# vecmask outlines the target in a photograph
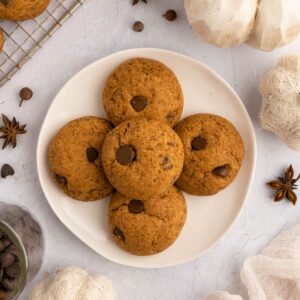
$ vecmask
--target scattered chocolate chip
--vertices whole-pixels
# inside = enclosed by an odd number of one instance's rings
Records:
[[[144,110],[147,105],[147,98],[143,96],[136,96],[132,98],[131,103],[132,106],[135,111],[139,112]]]
[[[177,18],[177,14],[175,10],[169,9],[171,10],[167,10],[167,12],[162,16],[164,17],[169,21],[173,21]]]
[[[95,162],[98,158],[99,156],[99,152],[94,148],[93,147],[89,147],[88,149],[87,147],[86,153],[88,161],[91,163]]]
[[[139,3],[139,0],[133,0],[132,6],[133,4],[133,6]],[[147,4],[147,0],[140,0],[143,2],[146,4]]]
[[[31,89],[27,87],[25,87],[21,89],[20,92],[20,97],[21,99],[20,104],[20,108],[22,105],[23,101],[27,101],[31,99],[33,95],[33,93]]]
[[[140,21],[136,21],[138,22],[135,22],[133,26],[133,30],[136,32],[142,32],[144,29],[144,24]]]
[[[10,277],[11,278],[17,278],[19,276],[20,272],[20,264],[16,262],[12,263],[9,267],[8,266],[5,270],[6,275]]]
[[[9,266],[13,263],[15,259],[13,255],[9,253],[2,253],[0,256],[0,261],[1,265],[3,268],[7,268]]]
[[[67,181],[66,177],[56,174],[55,177],[55,181],[56,179],[57,183],[65,186],[67,185]]]
[[[115,227],[113,231],[114,235],[118,237],[124,241],[125,241],[125,238],[122,231],[117,227]]]
[[[193,139],[191,145],[192,143],[192,149],[197,151],[205,149],[207,145],[207,140],[204,138],[200,136],[197,137]]]
[[[122,165],[128,165],[134,160],[136,156],[136,152],[134,148],[132,146],[128,145],[126,146],[121,146],[117,151],[116,156],[116,160]]]
[[[2,286],[8,291],[14,291],[12,290],[16,289],[17,285],[17,279],[13,279],[5,278],[6,279],[2,280]]]
[[[226,164],[226,165],[221,166],[214,169],[213,172],[216,175],[221,177],[225,177],[228,176],[229,172],[229,165]]]
[[[14,169],[8,164],[4,164],[1,169],[1,176],[2,178],[6,178],[8,176],[13,176],[15,172],[14,173]]]
[[[144,205],[142,201],[140,200],[131,200],[128,205],[128,209],[130,213],[137,214],[142,212],[143,210],[144,212]]]
[[[2,281],[4,272],[2,265],[0,268],[0,283]]]

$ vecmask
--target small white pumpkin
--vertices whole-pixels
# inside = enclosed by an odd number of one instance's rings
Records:
[[[248,39],[251,29],[252,31],[257,5],[257,0],[185,0],[185,7],[188,19],[196,33],[204,40],[219,47],[231,47],[244,42]]]
[[[38,284],[31,293],[29,300],[114,300],[114,290],[111,281],[107,278],[101,275],[90,276],[86,271],[76,267],[68,267],[57,271],[49,282]]]
[[[185,0],[185,6],[187,17],[191,25],[197,34],[204,40],[219,47],[231,47],[247,41],[250,46],[267,51],[271,51],[292,42],[300,33],[300,0]]]
[[[260,116],[261,124],[263,128],[276,134],[291,148],[297,151],[300,151],[300,53],[283,57],[279,60],[278,67],[267,74],[261,84],[260,89],[263,98]]]
[[[248,41],[248,44],[253,47],[267,51],[271,51],[277,48],[279,48],[292,42],[300,33],[300,0],[260,0],[256,16],[255,24]]]

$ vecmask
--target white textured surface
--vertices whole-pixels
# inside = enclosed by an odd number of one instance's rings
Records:
[[[111,278],[118,294],[118,299],[126,300],[145,299],[179,300],[202,299],[209,293],[217,289],[224,289],[234,293],[245,293],[239,278],[239,271],[245,258],[256,253],[284,228],[300,221],[299,206],[294,207],[287,202],[275,204],[271,201],[272,191],[265,187],[265,182],[283,170],[289,163],[293,163],[295,168],[300,172],[300,154],[289,149],[276,137],[260,128],[257,118],[261,102],[257,87],[259,80],[264,73],[275,66],[279,56],[300,50],[300,40],[285,48],[272,53],[262,53],[245,45],[230,49],[219,49],[198,40],[186,21],[181,0],[164,1],[150,0],[147,6],[142,3],[132,8],[130,0],[87,0],[83,8],[70,20],[24,68],[13,80],[0,90],[0,111],[10,116],[14,115],[22,122],[28,122],[28,134],[19,139],[20,145],[13,151],[9,149],[0,152],[0,164],[9,163],[16,168],[16,176],[0,181],[0,198],[6,198],[24,205],[32,211],[40,220],[45,231],[47,246],[43,268],[33,284],[44,278],[46,272],[51,272],[61,265],[76,265],[86,268],[89,272],[101,273]],[[181,266],[159,270],[145,270],[123,267],[112,263],[97,255],[69,232],[57,219],[46,202],[37,179],[35,160],[35,148],[40,127],[48,107],[59,88],[73,75],[83,67],[97,59],[119,50],[135,47],[156,47],[169,49],[189,55],[209,65],[228,81],[237,91],[245,103],[256,129],[258,144],[258,162],[255,180],[245,208],[233,227],[214,249],[201,258]],[[18,108],[18,88],[29,85],[35,92],[34,100],[24,104],[22,110]],[[180,18],[173,23],[169,23],[160,16],[169,8],[177,9]],[[145,24],[145,31],[138,34],[132,31],[130,27],[135,19],[142,19]],[[33,285],[28,285],[20,299],[26,299]]]

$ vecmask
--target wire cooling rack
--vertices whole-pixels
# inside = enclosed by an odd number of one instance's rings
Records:
[[[41,15],[34,19],[20,22],[0,21],[0,26],[3,30],[5,39],[3,51],[0,55],[0,87],[1,87],[12,78],[15,73],[22,68],[22,67],[43,45],[63,24],[68,18],[72,16],[75,11],[82,5],[85,0],[51,0],[50,4],[46,11]]]

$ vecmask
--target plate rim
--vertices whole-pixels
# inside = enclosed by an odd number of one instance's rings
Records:
[[[51,102],[43,119],[39,132],[36,147],[36,161],[38,177],[39,182],[45,198],[50,207],[58,219],[74,236],[99,255],[111,262],[122,265],[127,267],[143,269],[159,269],[177,266],[190,262],[204,255],[214,248],[224,237],[230,230],[239,217],[245,206],[252,186],[256,170],[257,156],[257,144],[255,132],[253,124],[245,105],[238,94],[230,84],[213,69],[206,64],[193,57],[174,51],[165,49],[146,47],[139,48],[131,48],[118,51],[102,57],[94,61],[78,71],[73,75],[61,86]],[[162,53],[183,58],[183,59],[188,60],[195,64],[199,65],[216,78],[234,95],[240,107],[243,111],[246,117],[245,121],[247,124],[253,145],[252,160],[252,169],[244,198],[242,202],[239,210],[223,232],[215,242],[210,245],[207,249],[199,253],[180,260],[179,262],[169,263],[161,266],[155,265],[150,266],[148,265],[135,265],[121,261],[116,260],[110,257],[108,257],[99,252],[95,247],[85,242],[76,232],[72,225],[64,221],[63,218],[49,200],[45,192],[44,184],[41,178],[41,167],[40,163],[41,153],[41,137],[45,130],[46,122],[50,113],[50,111],[53,105],[57,100],[65,87],[73,80],[87,70],[100,62],[100,61],[124,54],[132,54],[129,52],[143,52]],[[143,54],[139,54],[141,58]]]

